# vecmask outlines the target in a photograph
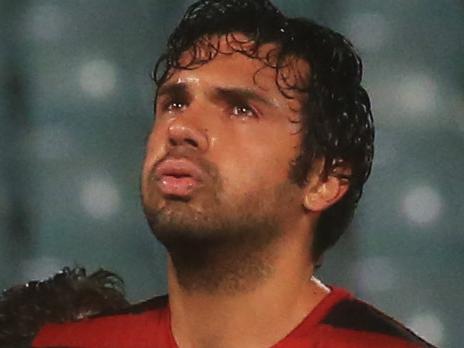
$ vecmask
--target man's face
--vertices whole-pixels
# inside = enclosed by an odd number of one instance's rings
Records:
[[[187,241],[256,240],[261,243],[285,229],[289,229],[291,223],[301,211],[302,191],[289,178],[291,163],[299,154],[301,137],[298,125],[300,100],[286,98],[277,87],[275,69],[264,66],[260,60],[250,58],[238,53],[228,55],[220,54],[209,62],[193,70],[176,70],[159,89],[155,107],[156,119],[148,141],[142,176],[141,190],[145,214],[157,238],[167,245]],[[261,48],[263,54],[274,46],[269,45]]]

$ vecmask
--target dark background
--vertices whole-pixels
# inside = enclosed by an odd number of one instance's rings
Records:
[[[153,64],[168,35],[191,1],[109,0],[0,0],[0,288],[29,280],[46,277],[66,265],[81,265],[93,270],[104,267],[119,273],[126,279],[128,295],[134,300],[165,292],[165,252],[152,238],[142,215],[138,191],[139,171],[144,149],[144,140],[152,121],[153,87],[149,77]],[[310,17],[347,35],[359,49],[365,64],[365,84],[371,96],[377,129],[375,164],[354,223],[342,240],[326,257],[320,276],[323,281],[345,287],[394,316],[437,345],[455,348],[461,347],[459,337],[463,328],[464,262],[464,6],[459,0],[360,1],[282,0],[276,2],[287,14]]]

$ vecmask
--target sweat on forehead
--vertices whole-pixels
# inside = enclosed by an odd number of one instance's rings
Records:
[[[259,75],[264,72],[268,73],[271,68],[277,86],[284,96],[291,99],[301,99],[302,95],[307,93],[309,81],[310,68],[308,62],[300,58],[293,55],[282,55],[279,45],[271,42],[258,44],[243,33],[229,33],[222,35],[212,35],[204,36],[198,40],[190,47],[181,53],[171,65],[160,85],[170,78],[177,70],[188,70],[195,69],[215,59],[221,55],[241,54],[257,62],[257,67],[252,77],[257,85],[259,85]]]

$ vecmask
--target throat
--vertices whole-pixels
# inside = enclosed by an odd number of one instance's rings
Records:
[[[236,246],[228,244],[213,243],[209,245],[198,245],[178,246],[170,251],[170,259],[176,282],[182,290],[191,293],[215,295],[233,295],[252,291],[272,275],[272,255],[264,248],[252,247]]]

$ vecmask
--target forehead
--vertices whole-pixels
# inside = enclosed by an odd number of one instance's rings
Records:
[[[177,61],[178,67],[172,68],[169,75],[170,79],[178,77],[181,72],[200,69],[202,72],[227,77],[234,80],[246,80],[263,89],[277,89],[286,97],[290,99],[297,99],[301,101],[305,96],[301,91],[306,89],[309,82],[310,67],[306,61],[293,55],[282,55],[280,47],[275,43],[266,43],[258,45],[244,34],[240,33],[231,33],[223,35],[214,35],[203,37],[195,42],[190,48],[182,53]]]

